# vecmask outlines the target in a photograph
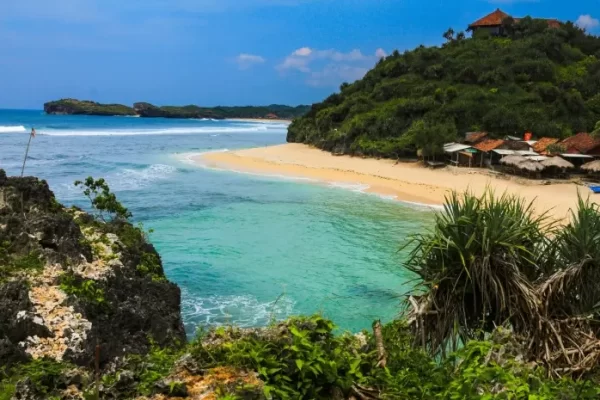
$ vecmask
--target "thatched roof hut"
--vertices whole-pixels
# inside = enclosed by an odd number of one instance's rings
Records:
[[[507,165],[513,166],[517,166],[524,162],[528,161],[525,157],[518,155],[510,155],[503,157],[500,161],[500,163]]]
[[[536,172],[541,171],[546,168],[540,163],[535,161],[527,160],[526,161],[519,163],[516,167],[522,170],[528,171],[531,172]]]
[[[600,172],[600,160],[596,160],[587,163],[581,166],[581,170],[582,169],[589,172]]]
[[[562,169],[570,169],[574,168],[574,165],[570,162],[560,157],[556,156],[543,161],[542,160],[540,164],[545,167],[554,167]]]

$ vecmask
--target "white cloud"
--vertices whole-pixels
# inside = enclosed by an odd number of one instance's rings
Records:
[[[375,56],[379,59],[384,58],[388,55],[387,54],[384,49],[380,48],[378,48],[375,53]]]
[[[337,62],[348,62],[365,61],[370,59],[370,57],[363,55],[361,51],[357,49],[355,49],[347,53],[345,53],[332,49],[324,50],[312,49],[308,47],[303,47],[296,50],[290,55],[279,65],[276,67],[281,71],[290,70],[296,70],[307,73],[310,72],[309,64],[321,60],[329,60]]]
[[[237,56],[235,60],[238,65],[240,69],[247,69],[255,65],[264,63],[266,61],[262,56],[250,54],[242,53]]]
[[[591,15],[587,14],[585,15],[580,15],[576,22],[576,25],[583,29],[587,30],[588,31],[592,30],[600,26],[600,22],[597,18],[593,18]]]
[[[302,73],[306,75],[306,81],[309,85],[316,86],[336,86],[345,81],[352,82],[363,77],[370,67],[379,59],[386,56],[385,50],[379,48],[371,55],[364,55],[360,49],[354,49],[348,52],[344,52],[334,49],[321,50],[308,47],[302,47],[295,50],[280,63],[276,68],[282,73],[286,73],[294,71]]]
[[[298,49],[292,53],[293,56],[297,56],[304,57],[310,56],[313,50],[307,47],[303,47],[303,48]]]
[[[345,64],[327,64],[322,70],[311,72],[311,73],[306,82],[312,86],[330,86],[334,85],[336,86],[342,82],[353,82],[363,77],[367,72],[369,68],[353,66]]]

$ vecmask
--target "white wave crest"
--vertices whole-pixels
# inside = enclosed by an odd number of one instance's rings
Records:
[[[196,165],[199,163],[193,159],[197,157],[205,154],[226,152],[230,151],[230,150],[226,148],[224,149],[216,149],[190,153],[185,153],[177,154],[173,155],[175,158],[184,163],[192,165]]]
[[[37,132],[42,135],[55,136],[124,136],[147,135],[180,135],[203,134],[219,134],[224,133],[235,134],[259,132],[273,132],[273,129],[269,129],[265,126],[253,126],[249,127],[187,127],[171,128],[149,129],[125,129],[103,130],[68,130],[46,129],[41,129]]]
[[[125,169],[118,173],[113,177],[108,176],[107,180],[113,189],[116,191],[137,190],[148,186],[156,181],[167,179],[171,175],[178,170],[174,167],[169,165],[159,164],[153,164],[146,168],[140,170],[132,169]]]
[[[27,129],[23,126],[0,126],[0,133],[20,133],[27,132]]]
[[[328,184],[332,187],[348,190],[356,192],[363,193],[368,189],[370,188],[370,186],[366,184],[349,183],[341,182],[332,182]]]
[[[233,324],[240,327],[255,327],[268,325],[273,319],[278,320],[284,319],[291,315],[295,302],[286,297],[281,298],[277,301],[263,302],[258,301],[255,297],[247,295],[239,296],[232,295],[226,296],[221,296],[215,295],[207,297],[195,298],[188,293],[184,292],[182,298],[182,312],[184,320],[197,324],[208,326],[216,326]]]

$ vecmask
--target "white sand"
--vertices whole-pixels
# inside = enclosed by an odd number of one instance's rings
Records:
[[[301,144],[286,144],[275,146],[228,152],[204,154],[190,157],[193,162],[213,167],[268,174],[280,174],[297,177],[305,177],[327,182],[354,183],[368,185],[370,192],[396,196],[398,200],[416,202],[431,205],[442,205],[445,196],[453,190],[461,192],[469,190],[476,194],[481,194],[488,188],[494,189],[497,193],[506,192],[519,195],[529,201],[535,201],[535,208],[537,212],[549,211],[557,220],[569,217],[569,210],[576,206],[578,190],[585,198],[591,193],[587,187],[573,183],[567,183],[544,185],[539,181],[498,176],[489,171],[484,170],[449,167],[439,170],[428,169],[418,164],[396,163],[390,160],[365,159],[347,156],[334,156],[329,153]],[[598,202],[600,198],[591,197],[593,201]]]

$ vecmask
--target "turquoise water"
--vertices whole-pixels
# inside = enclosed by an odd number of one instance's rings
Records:
[[[410,275],[401,267],[407,253],[397,251],[409,235],[426,229],[431,223],[431,211],[360,192],[361,186],[342,187],[299,179],[267,177],[201,168],[186,162],[186,154],[285,143],[285,125],[216,121],[148,119],[116,117],[48,116],[39,111],[0,111],[0,166],[11,175],[19,175],[29,129],[34,126],[39,133],[32,143],[26,173],[46,179],[61,202],[85,207],[89,206],[71,182],[86,176],[105,177],[113,189],[134,214],[134,220],[154,230],[150,238],[161,254],[168,277],[182,287],[183,313],[187,331],[191,334],[200,326],[234,323],[244,326],[264,325],[274,318],[319,312],[333,319],[343,329],[357,330],[370,327],[373,319],[389,320],[397,314],[400,298],[410,287]]]

